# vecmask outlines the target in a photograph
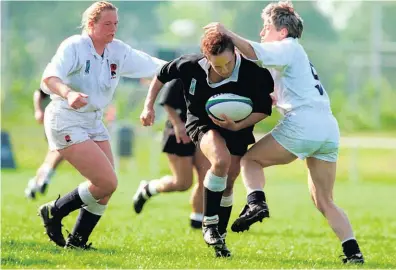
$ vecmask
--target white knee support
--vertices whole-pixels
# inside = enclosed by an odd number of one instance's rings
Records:
[[[227,176],[222,177],[214,175],[214,174],[209,170],[206,175],[204,181],[204,186],[211,191],[216,192],[220,192],[225,190],[227,182]]]
[[[78,193],[81,199],[85,205],[87,205],[96,204],[98,200],[94,198],[88,188],[89,184],[89,182],[88,181],[81,183],[78,187]]]
[[[86,210],[91,213],[95,215],[102,216],[104,213],[107,207],[107,205],[103,205],[96,202],[93,204],[92,204],[82,207]]]

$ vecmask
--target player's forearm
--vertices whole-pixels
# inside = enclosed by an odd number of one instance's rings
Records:
[[[164,105],[164,108],[168,115],[168,119],[169,119],[173,126],[181,125],[182,123],[184,126],[184,122],[181,119],[177,111],[173,108],[167,105]]]
[[[42,111],[42,100],[43,100],[42,96],[39,91],[36,90],[34,93],[33,98],[33,103],[35,112],[36,111]]]
[[[245,119],[237,123],[238,127],[238,130],[240,130],[254,125],[267,117],[267,115],[262,113],[253,113],[250,115]]]
[[[147,96],[145,102],[145,107],[152,108],[154,107],[154,104],[157,97],[164,84],[155,76],[151,82]]]
[[[60,78],[56,77],[51,77],[44,79],[44,83],[52,93],[56,94],[66,99],[69,92],[73,91],[68,85],[64,84]]]
[[[258,59],[256,54],[253,48],[247,40],[241,37],[233,32],[228,30],[227,33],[227,34],[232,40],[235,46],[245,57],[251,60],[256,60]]]

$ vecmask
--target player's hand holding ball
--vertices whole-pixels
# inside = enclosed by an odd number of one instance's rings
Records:
[[[74,109],[78,109],[88,104],[87,97],[88,99],[88,95],[85,94],[80,92],[71,91],[69,92],[68,92],[66,96],[69,106],[73,108]]]
[[[240,126],[234,121],[228,117],[224,114],[221,115],[221,116],[223,120],[218,120],[212,116],[210,114],[209,116],[215,124],[225,129],[227,129],[232,131],[236,131],[240,130]]]

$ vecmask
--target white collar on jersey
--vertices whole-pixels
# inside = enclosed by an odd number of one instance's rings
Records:
[[[230,77],[227,78],[217,83],[211,83],[209,80],[209,75],[208,73],[210,68],[210,64],[205,57],[203,58],[198,62],[201,67],[205,72],[207,76],[207,81],[208,85],[212,88],[215,88],[220,86],[229,82],[237,82],[238,80],[240,64],[241,64],[241,57],[239,53],[236,53],[236,61],[234,69]]]
[[[96,57],[100,59],[102,58],[102,56],[97,53],[93,44],[91,37],[85,32],[84,33],[83,31],[82,36],[89,46],[90,48],[91,53]],[[103,59],[107,59],[109,55],[109,51],[106,44],[104,51],[103,56]]]

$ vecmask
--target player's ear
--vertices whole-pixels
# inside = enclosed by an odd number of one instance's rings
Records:
[[[282,28],[280,32],[282,37],[285,38],[288,36],[288,32],[287,28],[283,27],[285,28]]]
[[[88,23],[88,27],[91,31],[93,29],[94,25],[93,19],[92,21],[91,19]]]

